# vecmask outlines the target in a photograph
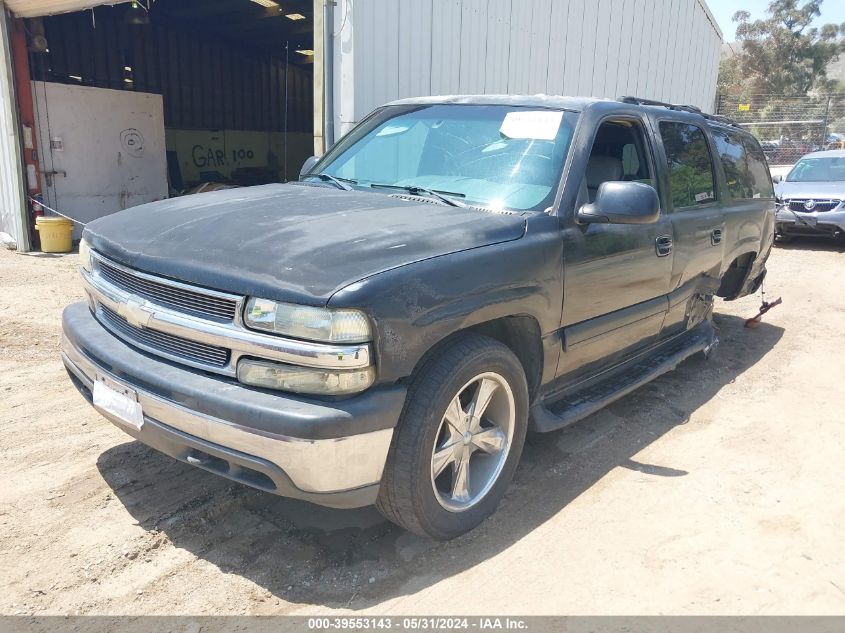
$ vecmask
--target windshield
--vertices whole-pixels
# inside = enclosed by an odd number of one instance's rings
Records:
[[[571,139],[576,115],[559,110],[493,105],[440,105],[389,106],[376,113],[339,142],[312,170],[312,174],[326,174],[358,189],[372,189],[395,194],[396,190],[372,185],[390,185],[413,189],[412,193],[434,192],[458,203],[501,209],[543,211],[552,204]]]
[[[834,181],[845,181],[845,156],[840,157],[824,157],[804,158],[799,161],[788,174],[786,180],[788,182],[811,182]]]

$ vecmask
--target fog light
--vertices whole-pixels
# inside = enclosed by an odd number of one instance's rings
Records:
[[[304,394],[323,395],[339,395],[355,393],[365,390],[373,384],[375,376],[374,367],[351,370],[337,370],[310,368],[256,360],[241,360],[238,365],[237,377],[240,382],[255,386]]]

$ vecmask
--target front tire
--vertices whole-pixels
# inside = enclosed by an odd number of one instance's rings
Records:
[[[453,538],[473,529],[494,512],[514,475],[524,445],[528,413],[528,390],[523,368],[513,352],[499,341],[476,334],[466,334],[428,360],[412,380],[403,413],[394,435],[381,483],[377,507],[386,518],[412,532],[440,540]]]

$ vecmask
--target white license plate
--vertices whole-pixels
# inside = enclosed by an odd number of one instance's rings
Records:
[[[120,384],[113,380],[104,376],[97,375],[93,391],[93,403],[95,407],[140,431],[144,423],[141,404],[138,402],[137,393],[133,390]]]

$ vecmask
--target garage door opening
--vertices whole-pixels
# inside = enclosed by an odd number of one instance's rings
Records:
[[[313,61],[314,29],[313,2],[307,0],[159,0],[152,3],[130,3],[26,20],[31,73],[43,201],[48,206],[83,222],[155,199],[218,188],[281,182],[296,178],[303,161],[313,153]]]

